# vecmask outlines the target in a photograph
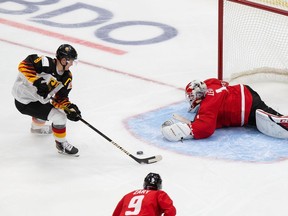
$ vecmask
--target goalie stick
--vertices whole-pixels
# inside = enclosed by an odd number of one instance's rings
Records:
[[[163,159],[161,155],[152,156],[147,158],[138,158],[133,155],[126,150],[122,147],[107,136],[93,126],[81,117],[79,117],[79,120],[96,132],[108,141],[119,149],[134,160],[140,164],[148,164],[155,163]],[[62,108],[67,111],[69,113],[71,112],[69,108],[67,107]],[[51,97],[52,100],[57,101],[55,98]]]
[[[182,116],[178,114],[174,114],[172,115],[173,119],[177,120],[183,123],[190,124],[191,122],[191,121]]]

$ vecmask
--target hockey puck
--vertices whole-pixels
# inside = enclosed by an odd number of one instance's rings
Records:
[[[143,153],[143,151],[137,151],[137,153],[136,151],[137,155],[142,155]]]

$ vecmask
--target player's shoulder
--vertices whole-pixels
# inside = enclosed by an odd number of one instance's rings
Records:
[[[229,85],[229,83],[222,80],[220,80],[216,78],[210,78],[208,79],[207,79],[204,81],[207,86],[210,85],[225,86]]]
[[[159,198],[162,199],[170,199],[170,197],[167,192],[166,192],[162,190],[159,190],[155,191],[155,195]]]
[[[155,194],[162,195],[163,196],[164,194],[164,196],[168,195],[167,192],[166,192],[163,190],[155,190],[155,192],[154,190]]]
[[[25,61],[31,61],[32,62],[39,57],[37,54],[32,54],[28,55],[25,59]]]
[[[62,77],[71,78],[72,80],[72,72],[69,70],[66,71],[65,70],[62,76]]]
[[[50,58],[51,60],[51,57],[46,56],[39,54],[38,54],[32,53],[34,54],[30,54],[26,57],[28,58],[37,59],[41,59],[45,57],[46,58]]]
[[[50,58],[52,57],[36,54],[31,54],[27,56],[25,60],[28,61],[30,61],[36,64],[39,63],[43,64],[47,63],[48,65],[54,62],[53,58]]]

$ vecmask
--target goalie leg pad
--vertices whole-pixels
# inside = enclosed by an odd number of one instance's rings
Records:
[[[185,123],[180,122],[174,123],[174,121],[172,120],[168,120],[163,123],[161,129],[162,134],[167,140],[175,142],[176,141],[181,141],[182,139],[186,139],[193,138],[193,136],[191,134],[191,130],[189,126]]]
[[[288,138],[288,116],[279,116],[273,115],[264,111],[260,109],[257,109],[256,112],[256,125],[258,130],[264,134],[272,137],[279,138]]]

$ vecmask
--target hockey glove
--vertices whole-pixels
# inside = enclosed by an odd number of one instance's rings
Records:
[[[38,78],[35,82],[34,80],[33,87],[34,85],[37,89],[37,94],[43,97],[44,98],[46,98],[47,97],[49,93],[49,89],[44,79],[41,77],[42,78]]]
[[[167,140],[172,141],[181,141],[184,139],[188,139],[193,138],[192,134],[191,133],[191,129],[188,124],[180,122],[176,122],[176,123],[172,120],[168,120],[163,123],[161,129],[163,135]]]
[[[81,117],[81,113],[78,107],[74,104],[69,104],[65,110],[64,108],[64,110],[66,114],[68,119],[72,121],[78,121]]]

